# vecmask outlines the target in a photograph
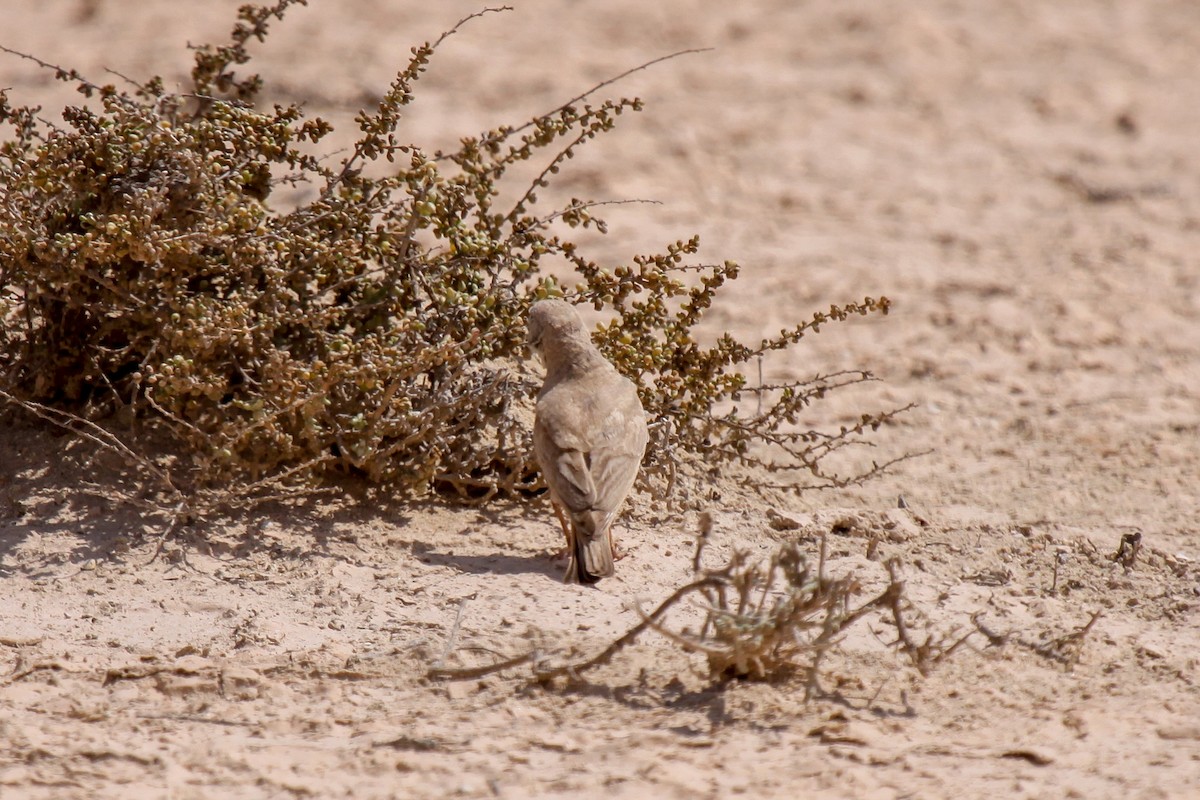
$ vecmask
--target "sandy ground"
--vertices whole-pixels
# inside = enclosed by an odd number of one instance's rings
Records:
[[[749,338],[773,332],[830,303],[886,293],[896,304],[892,316],[832,328],[766,366],[770,379],[862,366],[884,381],[814,408],[814,422],[835,425],[863,409],[918,402],[919,408],[879,433],[877,456],[931,450],[864,488],[768,502],[724,493],[714,501],[714,560],[737,546],[764,553],[787,537],[812,548],[827,534],[830,571],[882,586],[883,563],[865,555],[898,556],[923,630],[966,633],[973,615],[1007,640],[998,646],[979,633],[926,679],[886,645],[893,633],[873,617],[828,662],[823,683],[841,696],[805,705],[799,683],[714,685],[699,658],[650,633],[577,686],[531,687],[521,669],[462,683],[426,680],[457,624],[455,664],[478,646],[507,655],[532,646],[596,651],[637,621],[629,601],[656,602],[689,577],[693,520],[668,516],[636,497],[617,577],[592,592],[561,585],[546,554],[558,535],[545,506],[476,510],[331,502],[199,528],[160,551],[135,513],[77,493],[82,452],[46,431],[9,429],[0,454],[0,798],[399,797],[1200,797],[1200,270],[1200,171],[1194,158],[1200,121],[1200,6],[1186,0],[885,4],[866,2],[583,2],[515,0],[515,11],[479,20],[446,44],[420,88],[406,134],[430,147],[547,109],[605,78],[676,49],[713,47],[636,74],[613,91],[644,96],[650,107],[580,156],[561,177],[560,196],[657,199],[662,205],[615,208],[593,254],[616,263],[699,232],[705,260],[736,259],[746,267],[708,323]],[[296,10],[261,52],[271,92],[342,124],[381,92],[413,43],[434,36],[478,5],[349,0]],[[44,2],[6,0],[0,42],[103,78],[102,68],[178,80],[189,68],[184,43],[217,39],[228,29],[237,0]],[[16,100],[58,108],[73,95],[27,63],[4,57],[0,79]],[[1073,667],[1047,657],[1043,644],[1077,630],[1100,610]],[[1111,561],[1121,537],[1140,531],[1145,547],[1131,571]],[[795,520],[792,531],[771,526],[771,507]]]

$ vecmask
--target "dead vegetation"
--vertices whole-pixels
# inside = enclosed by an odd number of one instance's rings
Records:
[[[917,615],[906,597],[898,559],[887,561],[888,582],[883,590],[868,597],[854,574],[832,577],[825,573],[825,537],[815,566],[797,542],[784,542],[764,561],[739,548],[720,568],[702,565],[712,530],[712,517],[702,513],[693,560],[693,580],[675,590],[649,614],[636,604],[641,621],[596,654],[584,659],[545,650],[539,645],[518,655],[471,667],[446,667],[445,662],[456,646],[457,620],[440,660],[426,672],[430,678],[471,679],[529,664],[533,681],[546,682],[562,677],[577,680],[586,672],[607,663],[649,629],[688,651],[706,656],[709,679],[721,681],[732,679],[778,681],[800,676],[809,699],[826,694],[819,682],[823,660],[852,627],[876,612],[896,633],[891,644],[910,659],[914,667],[924,676],[961,647],[973,632],[954,638],[931,631],[917,632],[912,621]],[[698,632],[670,628],[664,621],[671,610],[687,601],[697,602],[705,617]]]

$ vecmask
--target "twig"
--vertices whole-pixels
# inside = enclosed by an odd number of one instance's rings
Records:
[[[1059,573],[1060,567],[1066,563],[1068,557],[1066,552],[1060,552],[1056,554],[1053,563],[1053,569],[1052,584],[1048,591],[1052,594],[1056,593],[1059,577]]]
[[[472,20],[479,18],[490,13],[500,13],[509,11],[513,11],[513,7],[505,5],[494,7],[485,7],[469,14],[461,19],[450,28],[442,33],[432,46],[435,49],[451,36],[455,34],[465,25]]]
[[[818,580],[823,584],[825,581],[825,570],[827,558],[827,541],[828,531],[822,531],[819,544]]]
[[[252,727],[261,723],[250,721],[228,720],[194,715],[152,714],[140,713],[136,716],[141,719],[166,721],[203,723],[233,727]]]
[[[156,477],[170,493],[179,496],[183,495],[167,474],[147,458],[135,452],[115,435],[92,422],[80,416],[48,407],[42,404],[18,398],[0,389],[0,398],[29,412],[42,419],[120,455],[135,466],[140,467]],[[81,426],[85,430],[79,430],[77,426]]]
[[[761,419],[763,412],[763,401],[765,393],[764,389],[763,370],[763,356],[761,353],[757,359],[758,385],[756,392],[757,396],[757,405],[756,416]]]
[[[60,671],[64,671],[64,667],[60,663],[48,661],[46,662],[37,662],[28,667],[15,671],[6,678],[5,685],[11,684],[23,679],[36,672],[44,670]]]
[[[689,593],[718,585],[723,581],[714,577],[706,577],[680,587],[665,600],[649,615],[643,615],[642,621],[612,643],[597,655],[585,661],[562,665],[547,669],[538,669],[535,664],[535,675],[539,681],[547,681],[565,674],[577,675],[585,670],[605,664],[619,651],[634,641],[643,631],[655,624],[662,615]]]
[[[517,666],[536,659],[539,651],[533,650],[508,659],[474,668],[452,668],[432,667],[426,673],[426,677],[456,680],[466,680],[479,678]]]
[[[35,637],[31,638],[17,637],[0,636],[0,646],[4,646],[16,648],[38,645],[43,641],[43,637]]]
[[[573,202],[565,208],[533,221],[533,228],[543,227],[553,221],[567,214],[578,211],[586,210],[597,207],[636,204],[663,205],[662,201],[646,199],[632,198],[629,199],[581,202]]]
[[[677,51],[651,60],[629,69],[613,77],[600,82],[584,92],[560,105],[551,111],[538,116],[523,124],[505,131],[509,135],[518,133],[534,125],[539,120],[553,115],[594,94],[601,89],[618,82],[633,74],[647,69],[660,63],[686,55],[708,52],[714,48],[692,48]]]
[[[54,70],[56,79],[63,81],[76,81],[79,85],[86,86],[89,90],[100,92],[102,87],[87,80],[75,70],[69,70],[55,64],[47,62],[35,56],[0,45],[0,51],[7,53],[32,62],[43,69]]]
[[[977,630],[985,636],[988,640],[989,646],[996,647],[1000,647],[1007,643],[1009,635],[996,633],[982,623],[981,619],[984,613],[980,612],[976,612],[971,616],[970,620]]]
[[[461,625],[462,620],[467,604],[475,595],[464,596],[460,601],[455,619],[449,634],[443,651],[441,656],[436,663],[434,668],[437,669],[444,667],[446,660],[454,651]]]
[[[538,666],[540,650],[534,649],[505,660],[472,668],[452,669],[436,665],[425,672],[428,677],[460,680],[478,678],[530,662],[534,663],[533,672],[537,681],[544,682],[565,674],[575,676],[588,669],[605,664],[620,650],[631,643],[669,609],[689,593],[719,584],[718,578],[707,577],[681,587],[665,600],[649,615],[642,614],[643,620],[610,644],[596,656],[581,662],[570,663],[544,669]]]
[[[170,513],[168,523],[159,537],[155,550],[150,560],[146,563],[146,567],[155,563],[162,553],[168,538],[183,518],[184,514],[184,504],[180,503]]]
[[[360,140],[349,157],[343,160],[340,172],[335,176],[331,175],[321,193],[323,200],[331,197],[334,189],[351,175],[355,173],[355,165],[367,154],[364,146],[365,140]],[[500,6],[498,7],[487,7],[471,13],[461,19],[450,28],[442,33],[436,41],[429,45],[426,55],[432,54],[446,39],[455,34],[469,22],[490,13],[499,13],[513,10],[512,6]],[[378,114],[383,114],[391,100],[385,98],[379,107]],[[415,213],[412,218],[417,219]]]
[[[990,645],[995,646],[1003,645],[1011,641],[1022,647],[1031,651],[1040,656],[1057,662],[1069,668],[1078,663],[1082,650],[1083,640],[1103,615],[1103,611],[1095,611],[1088,622],[1071,632],[1047,641],[1033,642],[1011,633],[1005,634],[998,634],[988,629],[979,619],[982,615],[977,613],[970,618],[978,631],[988,638]]]
[[[709,542],[713,526],[713,518],[711,512],[707,511],[700,512],[698,520],[698,532],[695,551],[693,557],[693,574],[697,575],[701,573],[701,561],[704,550]]]
[[[1046,645],[1026,644],[1038,654],[1060,662],[1068,667],[1072,667],[1078,662],[1081,655],[1083,640],[1097,622],[1103,615],[1103,611],[1095,611],[1086,624],[1069,633],[1052,640]]]

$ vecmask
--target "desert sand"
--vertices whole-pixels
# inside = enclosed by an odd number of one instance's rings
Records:
[[[638,621],[631,602],[656,603],[689,578],[695,521],[635,495],[620,537],[629,554],[595,591],[563,585],[547,554],[561,539],[545,502],[473,508],[331,499],[200,524],[164,544],[136,509],[78,492],[86,449],[46,429],[16,425],[0,437],[0,798],[504,797],[1200,798],[1200,375],[1200,6],[1186,0],[930,3],[512,0],[513,10],[474,21],[439,50],[401,133],[428,149],[541,112],[626,69],[677,50],[709,48],[635,73],[606,92],[644,97],[648,108],[581,152],[560,177],[556,196],[660,201],[609,209],[610,235],[588,242],[593,257],[614,264],[699,233],[704,261],[738,260],[745,269],[708,318],[709,330],[756,339],[836,303],[886,294],[894,312],[829,328],[764,366],[770,380],[862,367],[882,380],[813,406],[811,424],[835,427],[863,411],[917,403],[856,459],[923,453],[861,488],[761,498],[726,486],[701,500],[715,519],[711,556],[826,538],[831,573],[857,575],[869,591],[886,580],[880,557],[898,557],[921,630],[962,636],[980,622],[1003,641],[977,633],[925,678],[889,645],[895,632],[872,618],[827,660],[822,684],[836,694],[807,703],[796,681],[715,683],[699,657],[650,632],[581,682],[539,687],[519,668],[469,681],[429,681],[424,672],[444,657],[457,664],[542,646],[595,652]],[[351,140],[353,113],[377,100],[410,48],[480,8],[477,3],[350,0],[295,9],[254,52],[271,100],[298,102],[339,126],[331,150]],[[105,70],[180,83],[190,69],[186,42],[223,41],[239,0],[6,0],[0,43],[107,81]],[[28,62],[0,57],[0,81],[15,102],[43,104],[49,114],[79,97]],[[1068,664],[1043,646],[1078,630],[1102,611]],[[1143,549],[1130,569],[1112,560],[1124,535],[1141,533]]]

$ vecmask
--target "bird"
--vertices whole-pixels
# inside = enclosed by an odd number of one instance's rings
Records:
[[[567,542],[568,562],[563,582],[590,585],[615,573],[611,526],[637,478],[649,437],[645,414],[635,384],[617,371],[593,343],[578,311],[570,304],[560,299],[545,299],[532,304],[527,319],[528,346],[543,362],[547,374],[536,401],[533,435],[534,453]]]

